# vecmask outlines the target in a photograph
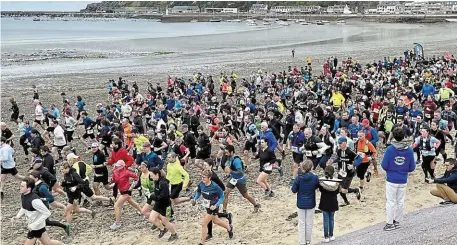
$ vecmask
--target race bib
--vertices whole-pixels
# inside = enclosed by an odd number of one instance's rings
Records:
[[[208,119],[205,121],[209,124],[211,124],[211,120],[209,119]]]
[[[216,109],[216,106],[211,106],[211,109]]]
[[[341,168],[338,174],[342,177],[343,177],[343,178],[347,176],[347,173],[342,169]]]
[[[305,151],[305,155],[308,157],[311,157],[312,155],[312,151]]]
[[[375,113],[379,113],[379,109],[378,108],[374,108],[376,109],[373,109],[374,114]]]
[[[231,178],[229,181],[229,183],[233,185],[234,186],[236,186],[238,180],[234,178]]]
[[[272,171],[273,168],[271,164],[265,164],[264,166],[264,170],[268,171]]]
[[[204,208],[210,208],[211,205],[210,200],[204,199],[203,198],[202,205]]]
[[[412,117],[411,120],[412,122],[416,122],[418,120],[414,117]]]
[[[94,133],[93,129],[88,129],[87,132],[87,134],[93,134]]]
[[[291,148],[293,152],[298,152],[298,148],[294,146],[291,147]]]

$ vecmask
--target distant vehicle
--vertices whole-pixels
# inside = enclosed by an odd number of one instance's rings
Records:
[[[41,19],[36,17],[32,19],[34,20],[32,21],[41,21]]]
[[[198,20],[197,19],[193,19],[189,22],[194,23],[198,22]]]
[[[309,23],[307,22],[301,22],[300,25],[309,25]]]
[[[339,24],[344,24],[347,22],[344,20],[340,20],[335,23]]]
[[[220,22],[223,20],[219,19],[210,19],[209,22]]]

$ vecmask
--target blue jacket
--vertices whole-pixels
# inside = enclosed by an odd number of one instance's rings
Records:
[[[270,128],[269,128],[264,132],[260,131],[259,137],[261,138],[259,139],[266,138],[268,141],[268,151],[274,152],[278,144],[278,143],[275,137]],[[259,143],[260,145],[260,140]]]
[[[85,104],[84,100],[80,100],[79,102],[79,99],[76,103],[76,105],[78,109],[78,111],[84,111],[84,108]]]
[[[437,178],[433,181],[436,183],[443,184],[447,184],[447,186],[454,190],[457,194],[457,167],[455,167],[450,171],[445,171],[444,175],[440,178]]]
[[[425,86],[424,84],[421,91],[425,98],[426,97],[429,95],[434,95],[435,91],[435,89],[433,85],[429,84],[425,84]]]
[[[370,129],[370,133],[372,137],[371,141],[370,139],[370,143],[372,143],[375,147],[376,145],[376,144],[379,140],[379,136],[376,130],[372,127],[368,128]],[[368,129],[364,129],[365,135],[367,135]]]
[[[136,159],[136,164],[140,165],[143,162],[147,162],[148,164],[149,169],[156,167],[162,170],[164,163],[159,157],[156,153],[152,152],[151,151],[148,155],[146,152],[142,152],[144,153],[139,154]]]
[[[386,181],[391,183],[398,184],[406,184],[408,177],[408,173],[415,171],[416,166],[414,158],[414,153],[411,147],[406,144],[402,142],[393,142],[386,150],[382,162],[382,167],[386,172]]]
[[[300,209],[311,209],[315,208],[316,204],[316,198],[315,191],[319,185],[319,180],[318,176],[312,173],[299,173],[293,183],[292,188],[292,192],[297,194],[297,207]]]

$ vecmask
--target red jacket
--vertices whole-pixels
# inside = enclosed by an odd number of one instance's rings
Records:
[[[113,172],[112,179],[114,183],[116,183],[120,192],[124,192],[128,190],[130,186],[130,184],[129,179],[132,178],[136,180],[138,180],[138,176],[125,168],[121,168],[114,171]]]
[[[117,152],[113,151],[112,150],[111,156],[108,160],[107,163],[108,165],[112,165],[118,161],[118,160],[122,160],[125,162],[126,166],[126,168],[128,168],[133,165],[134,161],[134,159],[128,152],[125,148],[120,148]]]

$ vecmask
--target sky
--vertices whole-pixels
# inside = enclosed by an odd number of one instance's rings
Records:
[[[1,10],[4,11],[78,11],[82,9],[86,8],[87,4],[101,1],[5,1],[1,0]]]

